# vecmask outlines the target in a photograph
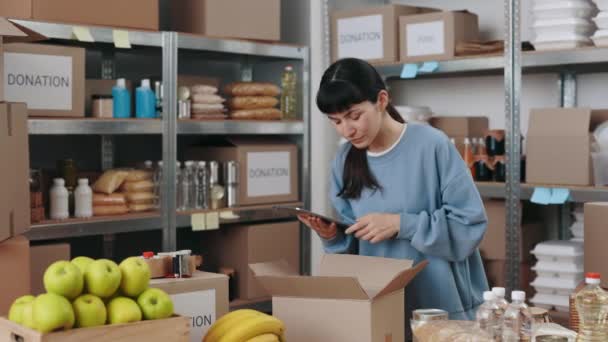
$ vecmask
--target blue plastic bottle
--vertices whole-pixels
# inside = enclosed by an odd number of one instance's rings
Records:
[[[130,94],[126,86],[126,81],[123,77],[117,80],[117,84],[113,87],[112,91],[113,101],[113,118],[129,118],[131,115],[131,101]]]
[[[155,95],[150,86],[150,79],[143,79],[141,82],[141,86],[136,89],[136,118],[156,118],[156,99]]]

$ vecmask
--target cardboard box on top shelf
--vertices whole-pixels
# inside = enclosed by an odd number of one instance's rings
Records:
[[[291,342],[326,341],[374,342],[401,341],[405,339],[404,287],[426,266],[427,262],[422,262],[414,266],[412,261],[353,255],[327,254],[322,259],[319,276],[298,276],[286,261],[251,264],[250,267],[258,280],[272,296],[273,314],[285,323],[287,340]]]
[[[85,49],[81,48],[38,44],[28,44],[18,43],[4,45],[4,63],[6,76],[4,80],[4,94],[7,101],[16,102],[24,102],[28,104],[28,112],[30,116],[39,117],[84,117],[85,69]],[[33,70],[32,65],[36,65],[38,67]]]
[[[454,138],[457,147],[462,155],[464,148],[464,138],[483,138],[488,130],[489,128],[489,121],[487,117],[475,116],[435,116],[430,119],[430,125],[444,132],[449,138]]]
[[[171,26],[172,30],[218,37],[229,38],[275,41],[281,41],[281,0],[259,0],[255,1],[243,0],[172,0],[171,5]]]
[[[606,222],[608,222],[608,202],[590,202],[584,204],[584,268],[585,272],[597,272],[601,274],[602,287],[608,287],[608,263],[605,261],[608,260],[608,249],[605,242],[608,241],[608,229],[606,229]]]
[[[9,310],[11,305],[15,299],[21,296],[30,294],[30,249],[29,240],[22,236],[18,236],[0,243],[0,271],[4,276],[4,280],[0,282],[0,316],[7,316]]]
[[[528,183],[538,184],[588,186],[593,184],[593,179],[591,159],[591,152],[592,132],[600,124],[608,119],[608,110],[593,110],[589,108],[546,108],[531,110],[527,138],[526,179]]]
[[[238,205],[243,206],[272,203],[290,202],[299,201],[298,149],[296,145],[283,140],[255,138],[234,138],[227,139],[227,143],[222,146],[191,147],[186,152],[186,159],[226,162],[232,160],[237,161],[239,170]],[[220,176],[220,184],[224,184],[223,177]]]
[[[117,80],[91,79],[86,79],[85,84],[85,112],[88,117],[92,112],[92,95],[112,95],[112,88],[117,84]],[[133,87],[131,80],[126,80],[126,86],[127,90],[134,96]]]
[[[291,264],[298,267],[294,269],[299,272],[300,258],[300,226],[298,222],[277,223],[236,226],[214,232],[206,233],[203,242],[203,250],[208,251],[209,256],[205,255],[205,264],[217,267],[228,267],[236,270],[236,278],[237,288],[235,292],[238,299],[255,299],[270,296],[256,280],[248,267],[249,264],[285,259]]]
[[[478,18],[475,14],[464,11],[447,11],[445,12],[432,13],[410,16],[401,16],[399,19],[399,26],[400,62],[405,63],[412,63],[426,61],[437,61],[453,59],[456,55],[456,48],[458,43],[479,40]]]
[[[27,106],[22,103],[0,103],[0,153],[4,167],[0,171],[0,206],[0,242],[25,232],[30,228],[29,165],[29,145],[27,119]]]
[[[57,261],[64,260],[69,261],[71,257],[70,250],[70,245],[67,243],[54,243],[56,244],[39,245],[30,247],[31,281],[31,294],[38,295],[46,292],[43,282],[44,274],[49,265]]]
[[[162,289],[172,297],[174,304],[174,309],[175,313],[183,316],[187,316],[191,318],[190,342],[200,342],[214,322],[229,311],[228,290],[228,277],[224,275],[220,274],[196,271],[191,278],[165,279],[153,279],[150,283],[150,287]]]
[[[392,4],[384,6],[369,7],[335,11],[331,12],[332,61],[349,57],[364,59],[372,63],[396,63],[399,59],[399,17],[431,12],[436,10],[428,8]]]
[[[119,0],[89,1],[71,0],[1,0],[0,5],[0,16],[19,19],[31,19],[44,21],[120,27],[151,30],[159,30],[159,0],[131,0],[127,1]]]

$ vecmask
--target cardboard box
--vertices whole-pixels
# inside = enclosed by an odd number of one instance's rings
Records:
[[[392,4],[383,6],[335,11],[331,13],[332,61],[349,57],[364,59],[372,63],[393,63],[399,61],[399,32],[398,25],[400,16],[412,15],[434,11],[428,8]]]
[[[3,88],[4,82],[2,81],[4,78],[4,73],[3,44],[12,41],[27,40],[31,38],[27,33],[34,33],[29,30],[23,31],[19,26],[12,23],[4,18],[0,17],[0,102],[4,101],[4,92]],[[7,5],[0,3],[0,14],[2,8]]]
[[[608,263],[605,261],[608,260],[608,249],[605,244],[608,238],[608,229],[606,229],[606,222],[608,222],[608,202],[590,202],[584,204],[584,268],[585,272],[598,272],[602,274],[602,287],[608,287]]]
[[[600,124],[608,119],[608,110],[593,110],[589,108],[547,108],[532,110],[530,114],[527,141],[526,178],[528,183],[560,185],[593,185],[593,180],[591,158],[591,150],[592,132]]]
[[[457,44],[462,42],[479,41],[479,36],[478,19],[477,15],[464,11],[449,11],[445,12],[441,12],[409,16],[402,16],[399,18],[400,58],[400,62],[405,63],[428,61],[448,60],[453,59],[456,55],[456,48]]]
[[[87,116],[91,116],[92,110],[92,95],[112,95],[112,88],[117,84],[117,80],[90,79],[89,79],[86,79],[85,84],[85,112]],[[126,85],[127,90],[131,93],[133,99],[134,93],[131,81],[127,80]]]
[[[484,199],[484,204],[488,221],[487,230],[483,239],[479,247],[482,258],[489,260],[507,260],[506,241],[506,205],[504,200],[494,200]],[[520,228],[520,238],[519,255],[521,263],[529,263],[533,261],[534,256],[530,253],[538,243],[543,241],[545,237],[545,233],[542,225],[538,223],[523,223]],[[522,209],[520,205],[520,216]]]
[[[138,29],[159,30],[159,0],[131,0],[127,1],[117,0],[92,1],[70,0],[3,0],[0,4],[0,15],[8,18],[31,19],[46,21],[122,27]]]
[[[230,138],[225,146],[193,147],[186,152],[186,158],[193,160],[214,160],[222,162],[233,160],[237,161],[239,169],[238,200],[238,206],[273,203],[292,202],[299,200],[299,176],[298,149],[296,145],[281,140],[254,138]],[[225,184],[222,176],[219,184]]]
[[[507,260],[484,260],[485,271],[488,282],[490,288],[495,287],[506,287],[506,280]],[[535,292],[534,288],[529,284],[535,279],[535,273],[532,271],[530,263],[520,263],[520,272],[518,289],[526,292],[527,298],[531,298]]]
[[[24,102],[28,104],[28,112],[30,116],[43,117],[84,117],[85,59],[85,49],[72,47],[35,44],[5,44],[4,49],[4,62],[6,76],[4,80],[4,94],[7,101],[16,102]],[[34,70],[31,65],[38,65]]]
[[[226,267],[235,269],[237,286],[236,291],[238,299],[255,299],[268,296],[268,294],[255,279],[248,267],[249,264],[265,262],[284,259],[292,265],[296,265],[299,272],[300,258],[300,226],[298,222],[276,223],[239,226],[234,226],[214,232],[206,233],[203,242],[203,249],[210,254],[205,256],[205,265],[217,268]]]
[[[191,317],[190,342],[200,342],[214,322],[229,311],[228,292],[228,278],[226,275],[196,271],[191,278],[169,279],[155,279],[151,280],[150,286],[161,289],[170,294],[173,300],[175,313],[184,316]]]
[[[172,30],[219,37],[277,41],[281,40],[281,0],[259,0],[255,1],[243,0],[172,0],[171,5]]]
[[[0,271],[4,276],[4,280],[0,282],[0,316],[7,316],[8,312],[13,301],[17,298],[24,295],[30,294],[30,250],[29,241],[22,235],[0,243]]]
[[[273,297],[273,315],[282,320],[286,327],[286,340],[291,342],[326,341],[374,342],[397,341],[405,341],[404,287],[427,265],[426,260],[413,267],[413,261],[354,255],[328,254],[323,257],[320,269],[320,276],[297,276],[285,261],[252,264],[250,267],[259,281]]]
[[[29,145],[27,119],[27,107],[22,103],[0,103],[0,153],[4,167],[0,171],[0,206],[0,241],[22,234],[30,228],[29,166]]]
[[[434,127],[444,132],[449,138],[454,138],[457,147],[461,154],[464,152],[464,138],[480,138],[484,137],[489,128],[489,121],[487,117],[447,116],[436,116],[431,118],[429,123]]]
[[[31,293],[34,295],[38,295],[46,292],[43,281],[44,274],[48,266],[57,261],[64,260],[68,261],[71,259],[70,250],[70,245],[67,243],[56,243],[58,244],[53,244],[34,246],[30,246],[31,282]]]

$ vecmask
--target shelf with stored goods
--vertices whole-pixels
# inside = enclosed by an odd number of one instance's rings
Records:
[[[57,118],[53,119],[47,118],[30,118],[28,121],[29,134],[34,135],[137,135],[162,134],[160,119],[105,119],[87,118],[77,119]]]
[[[580,203],[596,201],[608,201],[608,187],[582,186],[556,185],[535,184],[523,183],[520,186],[520,199],[525,200],[531,199],[535,188],[553,188],[568,189],[570,193],[569,201]],[[487,182],[476,182],[477,187],[482,197],[495,198],[505,198],[506,192],[505,183]]]
[[[250,223],[262,221],[288,219],[294,219],[296,218],[282,211],[278,211],[273,208],[276,204],[263,205],[247,206],[231,208],[223,208],[215,210],[202,210],[180,211],[177,212],[177,227],[188,227],[192,226],[193,216],[197,214],[218,214],[219,224]],[[297,207],[303,205],[302,201],[292,203],[281,203],[281,205],[285,205]]]
[[[301,120],[281,120],[273,121],[251,120],[179,120],[177,127],[178,134],[189,135],[196,135],[200,134],[205,135],[300,135],[305,133],[305,123]]]

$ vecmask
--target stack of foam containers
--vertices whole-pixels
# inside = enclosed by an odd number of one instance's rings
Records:
[[[570,230],[573,236],[570,241],[584,242],[584,213],[581,208],[580,210],[576,209],[574,212],[575,221],[571,224]]]
[[[533,10],[534,24],[533,23],[534,39],[533,44],[536,50],[554,50],[571,49],[580,47],[593,45],[591,38],[596,29],[596,27],[592,20],[593,16],[597,13],[597,9],[594,3],[590,0],[534,0]]]
[[[599,47],[604,47],[608,46],[608,0],[595,0],[595,4],[598,6],[599,12],[597,16],[593,19],[598,29],[592,37],[595,45]]]
[[[530,301],[536,306],[544,308],[549,310],[554,309],[561,312],[569,312],[569,296],[581,282],[584,278],[584,247],[582,242],[576,241],[549,241],[538,244],[531,253],[535,255],[538,261],[532,269],[537,273],[537,278],[530,284],[536,289],[536,294]]]

